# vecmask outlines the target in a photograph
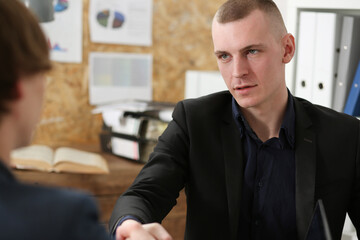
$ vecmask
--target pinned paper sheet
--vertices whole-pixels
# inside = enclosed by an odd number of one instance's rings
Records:
[[[152,44],[152,12],[153,4],[152,0],[91,0],[89,13],[90,33],[91,41],[95,42],[132,45],[151,46]]]
[[[114,53],[106,53],[92,52],[89,56],[90,67],[89,70],[89,100],[91,105],[99,105],[108,104],[124,100],[152,100],[152,55],[148,54],[136,54]]]
[[[43,23],[41,25],[47,37],[50,50],[50,54],[51,60],[60,62],[64,62],[81,63],[82,61],[82,1],[78,0],[56,0],[54,6],[54,21]]]

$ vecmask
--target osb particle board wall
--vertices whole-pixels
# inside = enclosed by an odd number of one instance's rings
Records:
[[[211,24],[213,15],[217,8],[225,1],[211,0],[194,0],[190,1],[178,0],[153,0],[153,46],[145,47],[94,43],[90,41],[88,17],[89,0],[83,0],[83,60],[81,64],[54,63],[54,68],[48,75],[48,83],[43,115],[34,136],[34,143],[40,143],[54,146],[61,145],[69,145],[79,143],[98,143],[98,135],[100,131],[102,122],[101,115],[91,115],[92,107],[88,100],[88,53],[94,51],[101,52],[151,53],[153,57],[153,100],[158,101],[176,102],[184,98],[185,70],[217,70],[211,38]]]

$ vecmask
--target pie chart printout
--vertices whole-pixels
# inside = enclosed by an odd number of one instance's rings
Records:
[[[55,6],[54,7],[55,12],[61,12],[67,10],[69,6],[68,0],[58,0]]]
[[[117,11],[103,10],[97,13],[97,22],[102,26],[106,28],[111,28],[115,29],[117,28],[121,28],[125,20],[125,18],[123,14]]]

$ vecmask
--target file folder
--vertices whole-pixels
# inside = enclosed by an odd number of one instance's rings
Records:
[[[360,62],[359,60],[357,69],[350,91],[349,96],[348,96],[344,110],[344,113],[354,116],[360,116],[360,70]]]
[[[334,96],[333,101],[333,109],[340,112],[344,110],[345,103],[350,90],[353,79],[356,72],[358,62],[360,58],[360,45],[358,44],[360,41],[360,18],[353,16],[344,16],[342,26],[342,31],[341,35],[340,48],[337,80],[336,80]]]
[[[340,37],[341,19],[339,14],[335,13],[317,12],[316,15],[316,31],[315,52],[313,85],[312,96],[312,103],[331,108],[332,106],[333,93],[339,54],[338,50],[340,42]]]
[[[314,61],[316,24],[316,12],[311,12],[301,11],[299,18],[298,44],[297,59],[296,67],[295,90],[295,95],[298,97],[303,98],[309,101],[312,101],[313,69],[314,65]]]

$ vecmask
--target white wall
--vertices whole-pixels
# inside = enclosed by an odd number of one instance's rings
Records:
[[[286,25],[287,19],[287,4],[288,0],[274,0],[274,1],[277,5],[282,15],[285,22]]]

